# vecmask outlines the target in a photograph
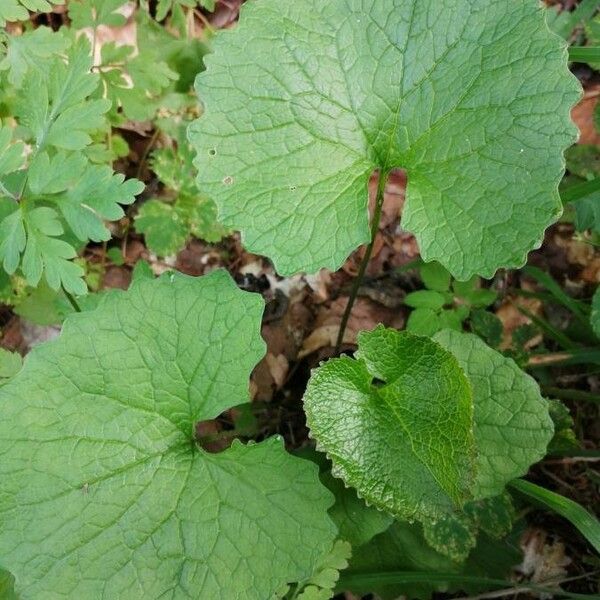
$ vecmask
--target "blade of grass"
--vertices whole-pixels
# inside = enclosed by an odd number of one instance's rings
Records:
[[[570,186],[561,192],[561,197],[563,204],[567,204],[567,203],[582,199],[592,194],[600,189],[600,177],[595,178],[595,179],[574,185]]]
[[[525,266],[522,271],[533,278],[549,292],[553,295],[555,299],[569,310],[579,319],[589,325],[588,316],[584,313],[583,304],[571,297],[563,291],[559,284],[549,275],[538,268],[530,266]]]
[[[473,584],[485,586],[489,588],[497,588],[514,587],[514,583],[504,580],[450,573],[419,572],[411,571],[389,571],[391,572],[367,573],[342,573],[336,588],[337,591],[352,589],[367,590],[382,586],[415,583],[432,583],[445,584],[449,583],[464,584]],[[519,588],[550,594],[554,598],[572,598],[576,600],[591,600],[595,596],[589,595],[577,594],[529,583],[519,584]]]
[[[517,309],[524,315],[530,319],[535,325],[545,333],[547,337],[553,340],[566,350],[570,350],[574,349],[578,346],[562,332],[554,327],[545,320],[537,316],[522,306],[516,305]]]
[[[509,484],[513,489],[537,503],[559,514],[571,522],[581,533],[600,555],[600,523],[597,518],[576,502],[549,490],[522,479],[516,479]]]
[[[600,62],[600,46],[571,46],[569,49],[569,59],[574,62],[589,63],[593,63]]]

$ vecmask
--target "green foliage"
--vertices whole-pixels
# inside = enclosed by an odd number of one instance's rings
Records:
[[[345,357],[330,360],[312,374],[304,399],[308,425],[319,449],[326,452],[333,462],[332,473],[354,487],[367,502],[398,516],[411,519],[440,516],[468,500],[473,473],[472,399],[469,384],[455,359],[432,340],[380,327],[372,331],[359,333],[359,349],[356,360]],[[373,383],[374,377],[384,383],[380,386]]]
[[[5,383],[15,375],[20,369],[22,365],[22,358],[18,353],[9,351],[0,347],[0,385]]]
[[[174,255],[183,248],[191,235],[211,243],[220,241],[228,232],[217,222],[217,211],[214,202],[201,193],[195,183],[195,169],[193,165],[194,152],[185,138],[185,131],[179,126],[175,131],[174,142],[172,146],[156,150],[153,154],[151,165],[153,170],[167,189],[167,193],[172,197],[152,199],[143,204],[139,211],[135,221],[136,230],[144,235],[148,248],[160,256]]]
[[[44,70],[37,65],[20,74],[23,83],[15,104],[16,114],[24,132],[24,141],[33,143],[33,151],[25,162],[22,142],[11,142],[12,131],[5,127],[0,134],[0,203],[4,207],[0,212],[0,258],[5,271],[11,275],[20,268],[29,286],[36,286],[42,277],[54,291],[61,287],[74,294],[85,294],[88,288],[83,280],[84,270],[71,260],[76,257],[78,242],[109,240],[110,234],[103,221],[118,219],[124,214],[120,204],[131,204],[144,187],[135,180],[124,181],[124,176],[115,174],[110,167],[90,164],[81,151],[92,143],[91,134],[105,126],[104,115],[110,106],[108,100],[91,98],[98,85],[98,76],[90,72],[92,64],[89,45],[83,37],[67,50],[66,61],[59,56],[40,53],[38,58],[46,60]]]
[[[564,170],[562,151],[574,141],[577,133],[569,118],[569,108],[580,96],[580,86],[567,70],[565,44],[549,32],[536,0],[518,2],[433,0],[390,3],[304,0],[283,5],[278,0],[263,0],[245,6],[239,27],[218,36],[206,72],[197,79],[197,90],[206,110],[190,131],[198,155],[199,181],[218,205],[224,225],[241,230],[248,250],[269,256],[281,274],[339,267],[351,250],[369,239],[366,185],[374,169],[385,175],[396,166],[407,170],[409,182],[402,218],[403,227],[416,235],[424,261],[437,260],[460,280],[479,274],[490,278],[499,266],[522,266],[527,252],[540,243],[544,228],[557,219],[562,209],[556,186]],[[431,11],[454,18],[431,20]]]
[[[157,280],[139,281],[130,291],[107,294],[96,310],[69,316],[57,341],[34,348],[20,373],[0,390],[0,474],[4,488],[0,501],[0,563],[16,576],[17,591],[24,599],[45,596],[157,598],[166,594],[263,600],[289,581],[305,581],[315,572],[332,546],[336,531],[326,512],[333,498],[319,482],[315,465],[288,455],[277,437],[249,446],[236,442],[222,454],[207,454],[194,443],[195,422],[215,417],[248,396],[248,375],[266,349],[259,332],[263,301],[259,296],[239,291],[227,273],[220,271],[199,279],[169,273]]]
[[[477,575],[488,577],[508,578],[511,568],[521,562],[521,554],[516,543],[509,539],[499,541],[490,539],[485,533],[480,535],[475,548],[465,563],[461,564],[434,550],[426,541],[420,525],[399,521],[395,521],[387,531],[375,537],[372,541],[353,553],[348,573],[349,579],[354,575],[371,574],[376,582],[366,587],[352,584],[348,587],[357,593],[375,592],[385,600],[395,600],[401,596],[430,600],[434,591],[467,591],[474,594],[483,587],[472,584],[451,584],[444,582],[429,583],[431,575],[441,573]],[[387,584],[377,575],[393,571],[400,571],[421,576],[420,580],[402,584]]]
[[[600,285],[596,290],[593,297],[592,302],[592,307],[590,319],[592,329],[597,337],[600,338]]]
[[[116,27],[123,26],[126,22],[126,18],[117,11],[127,3],[127,0],[70,0],[68,7],[73,29],[96,28],[101,25]]]
[[[426,540],[436,551],[458,562],[464,562],[472,550],[476,546],[479,530],[483,531],[491,537],[499,540],[509,534],[512,529],[514,516],[514,509],[510,496],[505,493],[495,497],[466,504],[462,512],[446,515],[437,520],[423,522],[423,531]]]
[[[65,0],[3,0],[0,4],[0,27],[4,27],[7,21],[23,21],[29,19],[29,11],[40,12],[47,12],[52,10],[53,5],[60,5],[64,4]]]
[[[407,330],[419,335],[431,336],[443,329],[451,329],[462,332],[464,321],[478,312],[484,312],[476,309],[491,305],[496,299],[496,293],[492,290],[479,287],[481,282],[478,276],[464,282],[453,280],[449,272],[437,262],[423,264],[420,268],[420,276],[427,289],[409,293],[405,299],[405,304],[415,309],[410,314],[406,326]],[[485,312],[485,316],[475,316],[476,324],[471,323],[473,332],[479,333],[477,324],[486,324],[497,332],[497,327],[502,325],[498,322],[491,323],[495,317],[490,313]],[[484,327],[482,333],[489,334],[488,328]],[[492,335],[492,342],[496,338]]]
[[[330,360],[312,374],[304,399],[308,425],[320,449],[326,452],[333,462],[332,473],[354,487],[365,500],[399,517],[435,521],[472,501],[500,495],[509,481],[524,473],[531,464],[543,457],[553,431],[546,401],[541,396],[535,382],[518,368],[515,363],[492,350],[475,336],[446,330],[437,334],[433,340],[379,327],[372,331],[359,333],[357,359],[343,358]]]
[[[335,586],[339,578],[339,572],[348,567],[348,561],[351,555],[351,546],[347,541],[339,540],[335,542],[331,551],[324,559],[317,572],[304,584],[301,592],[294,597],[300,600],[328,600],[333,597]]]
[[[199,5],[210,11],[214,11],[216,0],[158,0],[156,12],[156,19],[160,21],[164,19],[170,11],[177,7],[194,8]]]

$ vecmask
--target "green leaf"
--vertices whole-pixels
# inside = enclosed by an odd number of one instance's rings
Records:
[[[478,309],[471,312],[470,320],[471,330],[480,337],[490,346],[495,347],[499,346],[502,338],[503,328],[502,321],[493,313],[482,309]]]
[[[472,397],[469,383],[453,356],[431,340],[381,327],[359,334],[357,360],[346,357],[330,360],[312,374],[304,399],[308,425],[321,450],[327,453],[333,463],[332,474],[341,478],[369,503],[394,515],[412,519],[438,516],[464,504],[469,497],[473,473]]]
[[[335,496],[336,501],[329,511],[330,516],[338,528],[340,539],[348,541],[353,549],[359,548],[381,532],[385,531],[392,523],[392,516],[385,512],[366,505],[364,501],[359,498],[354,490],[345,486],[341,480],[334,477],[328,471],[321,474],[321,480]]]
[[[0,27],[4,27],[7,21],[13,22],[16,21],[24,21],[29,19],[29,10],[36,12],[48,12],[52,10],[52,5],[60,5],[64,4],[64,0],[2,0],[0,3]]]
[[[110,232],[104,224],[104,220],[115,221],[120,219],[125,214],[121,206],[132,204],[135,200],[135,196],[141,193],[145,184],[135,179],[124,180],[124,175],[113,173],[112,168],[108,166],[87,164],[74,185],[66,189],[51,199],[62,214],[75,235],[82,241],[105,241],[111,238]]]
[[[73,309],[62,292],[53,290],[42,280],[38,286],[31,290],[18,304],[14,309],[14,312],[24,319],[33,323],[40,325],[54,325],[62,323],[65,317],[73,311]]]
[[[437,310],[442,308],[446,302],[446,298],[442,293],[430,290],[422,290],[410,293],[405,298],[405,304],[411,307],[418,308],[428,308],[433,310]]]
[[[19,600],[14,591],[14,579],[11,574],[1,569],[0,570],[0,598],[3,600]]]
[[[410,313],[406,326],[406,330],[417,335],[432,336],[439,331],[442,327],[439,311],[428,308],[417,308]]]
[[[175,206],[156,199],[145,202],[141,207],[135,219],[135,227],[137,232],[144,235],[146,244],[149,250],[160,256],[171,256],[176,254],[184,247],[189,235],[190,228]]]
[[[445,292],[449,290],[451,277],[450,273],[442,266],[436,262],[430,262],[421,266],[420,271],[421,278],[424,284],[428,289],[440,292]]]
[[[575,141],[577,133],[568,113],[581,95],[580,86],[567,69],[566,43],[549,31],[538,1],[457,0],[334,1],[304,0],[283,5],[277,0],[261,0],[245,6],[237,29],[219,34],[195,86],[205,110],[189,131],[198,155],[199,184],[217,203],[224,226],[240,230],[248,250],[270,256],[280,274],[338,268],[353,249],[369,240],[367,182],[376,169],[385,176],[393,168],[406,168],[409,182],[402,226],[416,235],[425,262],[436,260],[462,280],[476,273],[490,278],[499,267],[522,266],[527,252],[541,243],[544,229],[561,215],[561,204],[556,187],[564,171],[563,150]],[[451,16],[432,20],[432,14]]]
[[[26,242],[22,258],[22,270],[28,284],[35,287],[39,282],[43,274],[47,283],[52,289],[57,290],[62,286],[67,292],[77,295],[86,295],[87,287],[83,280],[84,270],[78,265],[71,261],[77,254],[74,248],[68,243],[58,238],[64,233],[63,227],[59,220],[56,211],[50,208],[41,206],[29,211],[24,215],[24,228],[26,232]]]
[[[91,142],[90,133],[104,127],[104,114],[110,107],[110,102],[104,99],[92,100],[88,98],[96,90],[99,80],[98,75],[90,73],[92,61],[88,40],[82,35],[68,52],[68,63],[56,57],[51,62],[46,73],[33,70],[28,71],[15,106],[16,113],[22,124],[30,129],[39,151],[47,146],[71,150],[80,150]]]
[[[117,11],[127,4],[127,0],[71,0],[69,3],[69,15],[73,29],[82,29],[88,27],[95,28],[102,24],[111,27],[120,27],[126,24],[126,18]]]
[[[48,67],[48,59],[55,55],[64,53],[71,44],[62,31],[55,32],[48,27],[41,26],[32,31],[27,31],[20,35],[9,35],[6,57],[0,62],[0,70],[8,70],[8,82],[17,88],[21,86],[26,73],[30,69],[34,69],[39,72]]]
[[[435,520],[464,506],[466,502],[499,495],[509,481],[525,473],[530,465],[543,457],[553,433],[547,402],[541,396],[536,382],[518,368],[515,363],[488,347],[474,335],[444,330],[431,340],[381,327],[359,334],[356,360],[345,357],[332,360],[313,372],[304,399],[308,425],[319,449],[327,453],[333,463],[332,473],[353,487],[368,502],[399,517]]]
[[[18,373],[22,365],[22,357],[16,352],[12,352],[0,347],[0,385],[1,385]]]
[[[571,522],[583,535],[596,551],[600,554],[600,521],[592,514],[576,502],[537,485],[521,479],[511,482],[511,486],[520,493],[537,503],[547,508],[556,512]]]
[[[549,412],[554,425],[554,435],[548,447],[549,454],[581,449],[573,428],[575,424],[569,410],[560,400],[554,399],[549,399]]]
[[[446,330],[437,334],[433,339],[455,356],[471,383],[473,390],[474,414],[474,433],[477,450],[477,472],[474,493],[475,499],[499,495],[509,481],[526,473],[530,465],[544,457],[547,446],[553,435],[553,424],[548,412],[548,403],[541,395],[536,381],[521,370],[513,360],[506,358],[490,348],[476,336]]]
[[[36,347],[27,357],[21,373],[0,390],[0,475],[4,492],[0,496],[0,563],[15,575],[17,591],[24,600],[50,596],[141,599],[165,597],[225,598],[235,600],[265,600],[287,582],[308,579],[330,549],[337,531],[326,514],[333,497],[318,481],[317,466],[286,453],[280,438],[246,445],[237,442],[220,454],[208,454],[194,443],[195,423],[212,418],[248,397],[249,374],[266,349],[259,333],[263,303],[260,296],[241,292],[224,270],[199,278],[166,273],[158,280],[138,281],[129,291],[107,294],[96,310],[68,316],[58,340]]]
[[[348,561],[352,553],[352,547],[347,541],[337,540],[329,554],[325,557],[317,572],[307,581],[302,584],[304,586],[298,596],[298,600],[328,600],[334,596],[334,589],[339,578],[340,572],[348,567]]]
[[[493,538],[500,539],[509,534],[512,529],[515,513],[511,498],[508,494],[504,493],[498,496],[466,504],[462,512],[446,515],[434,521],[430,520],[423,522],[423,531],[426,540],[436,551],[458,562],[464,562],[476,545],[480,529]]]
[[[600,285],[596,290],[593,297],[592,302],[592,309],[590,319],[591,325],[594,332],[596,336],[600,338]]]

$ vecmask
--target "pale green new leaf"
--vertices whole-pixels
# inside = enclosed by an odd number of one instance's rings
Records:
[[[59,339],[33,349],[20,373],[0,391],[0,565],[15,575],[17,593],[24,600],[52,597],[108,599],[203,598],[230,600],[265,600],[288,582],[309,578],[332,546],[336,531],[326,514],[333,497],[318,481],[317,466],[287,454],[280,439],[245,445],[238,442],[220,454],[208,454],[194,443],[195,422],[216,417],[224,410],[247,399],[250,372],[266,349],[259,332],[263,303],[261,297],[239,291],[227,273],[220,270],[200,279],[167,273],[159,279],[139,281],[128,292],[109,293],[95,310],[68,316]]]
[[[281,274],[339,267],[352,250],[369,239],[366,185],[375,169],[386,175],[393,168],[406,168],[408,175],[407,197],[402,216],[403,227],[416,235],[424,261],[437,260],[457,278],[465,279],[476,273],[490,277],[500,266],[522,266],[527,252],[541,243],[543,230],[562,213],[557,187],[564,170],[563,152],[577,137],[568,111],[581,95],[580,86],[567,69],[566,43],[549,31],[538,0],[346,0],[301,0],[283,3],[278,0],[258,0],[244,6],[238,28],[220,33],[195,86],[205,111],[189,132],[198,154],[199,185],[217,202],[224,225],[241,231],[246,248],[270,257]]]
[[[63,5],[65,0],[0,0],[0,26],[4,27],[7,21],[24,21],[29,19],[28,9],[35,12],[47,12],[52,10],[52,5]]]
[[[20,35],[9,36],[6,56],[0,63],[0,70],[8,70],[8,81],[18,89],[21,85],[28,69],[34,69],[41,71],[48,67],[48,58],[65,52],[71,43],[62,31],[55,32],[48,27],[42,26],[32,31],[27,31]]]
[[[474,433],[477,450],[477,474],[473,493],[475,498],[484,498],[501,494],[508,482],[526,473],[530,465],[544,457],[547,446],[553,435],[553,425],[549,414],[547,402],[541,395],[536,381],[520,369],[514,361],[491,349],[475,335],[446,330],[435,335],[434,340],[454,355],[469,379],[473,389],[474,415]]]
[[[473,402],[469,383],[455,358],[433,340],[379,327],[372,331],[359,333],[357,361],[347,357],[331,360],[312,373],[304,399],[307,423],[319,449],[327,453],[333,463],[332,474],[341,478],[369,503],[398,516],[411,519],[437,517],[463,505],[470,498],[473,477],[474,441],[472,433]]]

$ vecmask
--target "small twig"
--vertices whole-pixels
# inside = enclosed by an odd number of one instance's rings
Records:
[[[545,395],[554,397],[560,399],[579,401],[600,402],[600,395],[593,394],[588,392],[572,389],[567,389],[551,386],[542,385],[541,387],[542,391]]]
[[[385,187],[388,175],[388,172],[380,172],[376,196],[375,209],[371,226],[371,239],[360,264],[358,273],[354,280],[350,295],[341,322],[335,346],[334,355],[339,354],[350,315],[372,254],[381,218]]]
[[[208,31],[212,34],[214,34],[216,30],[215,29],[210,23],[206,17],[207,16],[203,15],[201,11],[197,9],[193,9],[193,14],[198,17],[198,18],[203,24]]]
[[[160,134],[160,129],[156,128],[148,143],[145,148],[144,152],[140,160],[136,174],[136,178],[139,180],[141,176],[144,167],[149,154],[155,144],[157,139]]]

